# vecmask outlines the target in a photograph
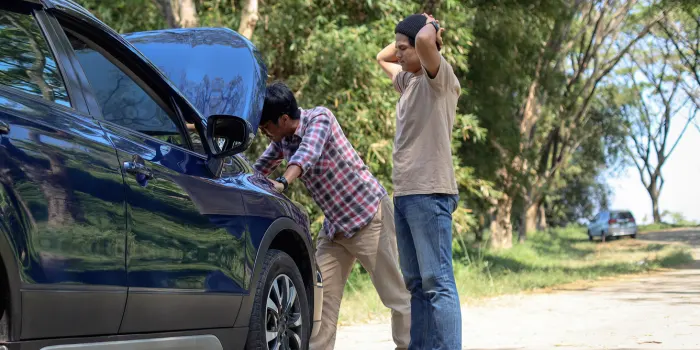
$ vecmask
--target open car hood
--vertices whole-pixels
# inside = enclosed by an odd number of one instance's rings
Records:
[[[239,34],[227,28],[190,28],[186,29],[170,29],[126,34],[122,36],[135,47],[149,60],[163,72],[204,118],[216,114],[234,115],[246,119],[256,134],[260,119],[264,100],[267,75],[267,69],[257,50],[251,42]]]

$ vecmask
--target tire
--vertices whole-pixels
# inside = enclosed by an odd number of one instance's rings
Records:
[[[266,254],[260,278],[257,285],[254,303],[249,323],[249,330],[245,350],[270,350],[275,349],[276,342],[281,342],[280,349],[307,350],[312,325],[306,292],[302,277],[296,264],[289,255],[279,250],[271,249]],[[289,290],[294,290],[296,296],[291,307],[286,308]],[[268,302],[272,305],[277,306],[276,310],[268,309]],[[267,338],[268,330],[273,331],[269,343]]]
[[[630,236],[631,239],[636,239],[636,234],[633,234],[631,235]]]

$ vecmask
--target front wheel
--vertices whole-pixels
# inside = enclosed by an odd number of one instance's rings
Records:
[[[267,350],[286,349],[295,350],[308,349],[308,337],[311,329],[310,310],[302,277],[296,264],[288,254],[278,250],[271,249],[266,255],[261,275],[258,284],[254,303],[249,325],[249,332],[246,344],[246,350]]]

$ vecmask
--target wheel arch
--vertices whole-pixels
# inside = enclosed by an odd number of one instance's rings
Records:
[[[295,261],[304,281],[306,293],[309,300],[309,306],[312,308],[311,313],[313,316],[313,295],[317,269],[312,247],[310,241],[304,237],[304,229],[290,218],[284,217],[276,220],[268,227],[257,250],[254,263],[253,274],[250,282],[249,295],[244,298],[237,318],[234,327],[247,327],[250,317],[255,298],[256,288],[261,274],[264,262],[264,258],[270,249],[276,249],[285,252]]]

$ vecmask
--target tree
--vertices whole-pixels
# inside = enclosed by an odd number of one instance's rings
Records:
[[[149,1],[137,0],[112,0],[108,1],[98,0],[78,0],[77,2],[115,30],[120,33],[125,33],[166,28],[175,28],[179,25],[169,25],[158,2],[168,0],[153,0]]]
[[[417,1],[386,0],[373,2],[343,2],[321,1],[309,6],[304,0],[268,3],[260,9],[260,22],[253,39],[269,69],[270,80],[283,80],[293,89],[301,107],[325,105],[333,111],[348,138],[372,172],[388,191],[392,192],[392,157],[396,102],[399,96],[374,60],[376,53],[395,39],[394,28],[399,20],[408,14],[421,12],[426,3]],[[472,13],[461,1],[447,0],[436,3],[440,6],[435,10],[442,25],[447,28],[443,54],[453,66],[466,92],[466,62],[470,33],[469,23]],[[471,226],[461,224],[470,222],[466,201],[482,195],[481,188],[489,185],[479,180],[472,171],[472,165],[464,162],[455,151],[454,162],[459,185],[465,201],[455,214],[455,221],[460,223],[459,233],[465,233]],[[475,117],[468,114],[460,107],[455,125],[453,146],[457,149],[462,145],[471,145],[484,134]],[[314,224],[311,228],[316,232],[323,217],[301,186],[295,182],[290,189],[289,196],[306,207]],[[254,161],[268,141],[260,137],[246,154]]]
[[[464,100],[466,111],[477,116],[481,125],[489,131],[486,144],[463,147],[460,151],[460,157],[475,168],[478,176],[495,182],[499,195],[487,197],[481,207],[488,207],[489,226],[491,235],[490,243],[493,247],[506,248],[512,246],[512,210],[517,195],[519,170],[510,167],[516,162],[515,156],[519,153],[519,112],[523,96],[528,96],[528,86],[532,76],[537,74],[537,58],[541,49],[541,43],[547,40],[547,33],[562,7],[553,2],[527,3],[507,0],[495,2],[475,1],[476,13],[471,24],[473,39],[468,59],[469,67],[467,75],[467,95]]]
[[[629,141],[626,150],[637,169],[641,180],[651,199],[653,219],[655,223],[661,222],[661,212],[659,206],[659,198],[664,185],[662,169],[698,113],[698,106],[691,103],[693,96],[685,84],[689,76],[683,65],[683,60],[674,48],[673,40],[667,37],[651,36],[646,40],[641,41],[635,51],[630,55],[629,66],[624,70],[626,79],[629,83],[618,97],[620,112],[626,119],[629,130]],[[680,132],[675,138],[671,134],[672,125],[681,123],[682,127]],[[688,117],[683,120],[684,111],[688,113]]]
[[[537,168],[533,171],[527,168],[528,159],[523,160],[525,172],[530,170],[522,192],[524,207],[520,230],[520,241],[524,240],[527,232],[532,229],[536,209],[545,193],[549,190],[556,173],[566,166],[572,155],[583,142],[600,132],[600,123],[591,123],[590,109],[601,83],[634,45],[638,41],[645,37],[663,16],[654,2],[644,4],[636,1],[602,1],[581,3],[578,12],[581,18],[575,21],[564,37],[562,48],[573,48],[569,50],[550,50],[558,58],[552,61],[555,67],[560,64],[565,77],[565,88],[554,95],[541,95],[545,103],[551,103],[553,113],[557,121],[550,129],[545,143],[538,150],[539,163],[529,162]],[[532,146],[536,137],[527,139]],[[525,105],[526,112],[529,101]]]
[[[519,202],[520,216],[519,239],[524,240],[527,232],[535,228],[537,214],[546,194],[553,190],[552,185],[557,173],[568,165],[572,155],[586,139],[598,133],[598,126],[590,122],[589,110],[600,83],[612,70],[635,42],[646,35],[654,24],[661,19],[655,3],[641,4],[637,1],[558,1],[514,2],[505,0],[495,4],[489,2],[479,6],[474,30],[476,39],[470,60],[476,90],[474,105],[480,120],[489,131],[491,145],[495,151],[496,175],[502,195],[494,207],[494,220],[491,225],[492,247],[507,248],[512,245],[512,220],[513,206]]]
[[[195,4],[195,0],[152,0],[154,4],[158,7],[166,22],[170,28],[187,28],[198,27],[199,21]]]
[[[180,27],[184,28],[188,28],[197,27],[199,23],[197,12],[194,0],[175,0],[173,8],[173,12],[178,23]]]
[[[592,217],[596,210],[608,207],[611,192],[601,175],[620,170],[626,165],[624,161],[626,157],[625,149],[627,133],[624,119],[616,107],[608,102],[608,97],[617,87],[605,83],[598,93],[589,112],[590,116],[590,123],[598,125],[597,132],[585,140],[577,150],[572,153],[570,163],[558,173],[551,186],[554,190],[549,192],[543,200],[547,208],[545,214],[546,221],[553,226],[559,227],[569,225],[580,219]],[[543,230],[542,223],[538,223],[538,230]],[[537,221],[542,221],[540,216]]]
[[[181,26],[178,22],[176,14],[174,10],[173,5],[171,0],[152,0],[154,4],[158,7],[162,14],[169,28],[178,28]]]
[[[258,7],[258,0],[246,0],[246,4],[242,11],[240,24],[238,32],[250,40],[252,38],[256,25],[259,18]]]
[[[696,85],[700,86],[700,5],[694,2],[688,1],[682,2],[667,12],[667,16],[660,24],[661,28],[673,45],[681,62],[690,73]],[[695,104],[700,106],[700,96],[691,96]]]

